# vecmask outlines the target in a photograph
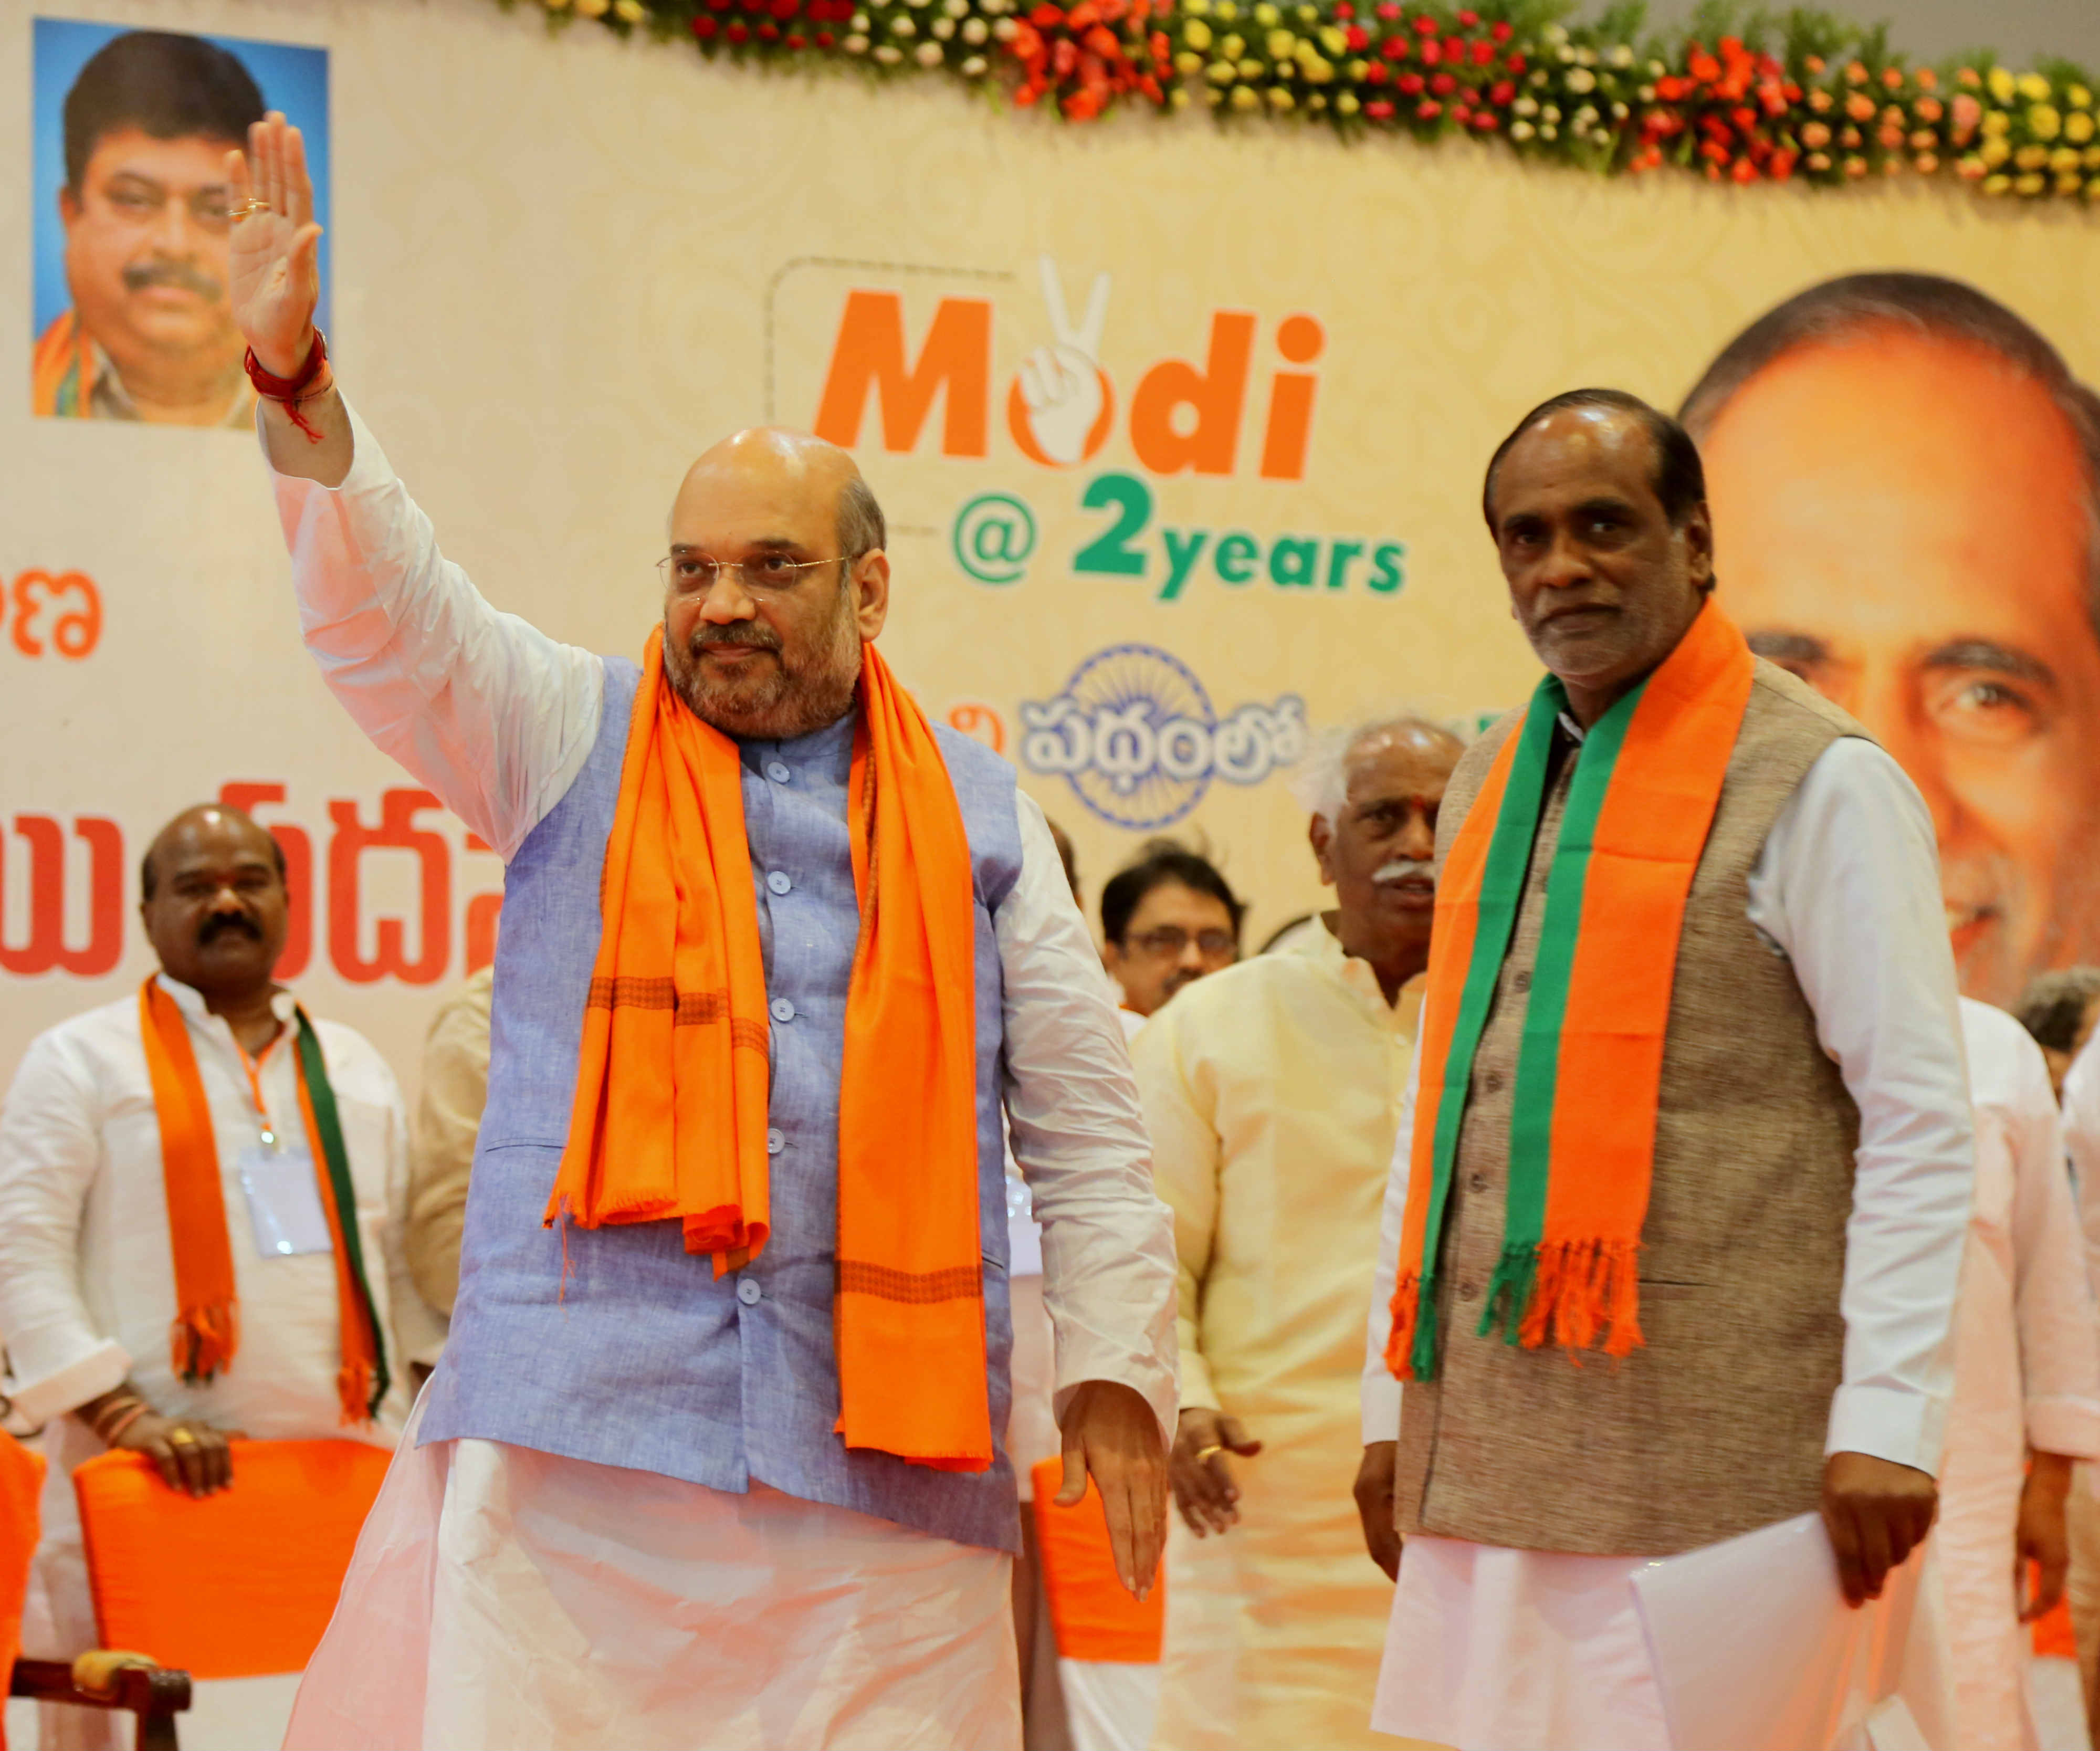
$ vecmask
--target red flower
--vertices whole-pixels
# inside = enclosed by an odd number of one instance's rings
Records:
[[[1440,64],[1444,59],[1442,47],[1438,42],[1433,40],[1423,41],[1420,46],[1419,55],[1423,64],[1434,67]]]
[[[1354,7],[1350,3],[1350,0],[1339,0],[1335,8],[1335,16],[1345,20],[1353,19],[1356,15]]]
[[[795,16],[800,8],[801,0],[771,0],[771,14],[775,20],[784,21]]]
[[[1416,18],[1414,27],[1418,34],[1427,37],[1432,37],[1436,33],[1437,27],[1436,21],[1433,18],[1425,14]]]
[[[1448,60],[1458,61],[1463,59],[1467,51],[1467,43],[1455,34],[1444,39],[1442,45],[1444,56]]]
[[[1397,89],[1408,96],[1418,96],[1423,92],[1425,84],[1423,76],[1418,73],[1410,72],[1401,74],[1396,82]]]
[[[726,39],[733,44],[740,45],[748,41],[749,35],[748,27],[739,20],[729,24],[725,33]]]
[[[1488,41],[1475,41],[1471,46],[1471,57],[1474,64],[1480,66],[1486,66],[1494,60],[1494,46]]]
[[[1513,75],[1520,75],[1525,71],[1528,63],[1525,56],[1521,54],[1512,54],[1508,57],[1507,64],[1507,70]]]
[[[720,29],[717,20],[704,15],[696,17],[692,20],[691,29],[695,37],[704,42],[714,38]]]
[[[1030,21],[1040,29],[1049,30],[1059,29],[1066,23],[1066,15],[1061,8],[1046,1],[1044,4],[1037,5],[1029,15]]]
[[[1515,86],[1511,82],[1504,79],[1490,87],[1488,95],[1489,101],[1498,106],[1507,106],[1512,100],[1515,93]]]
[[[1758,172],[1752,161],[1748,157],[1740,157],[1736,160],[1731,173],[1733,179],[1738,185],[1745,185],[1757,179]]]
[[[1775,152],[1767,168],[1767,174],[1773,181],[1785,181],[1790,179],[1797,158],[1796,153],[1782,149]]]
[[[1457,15],[1457,22],[1462,29],[1471,30],[1480,24],[1480,16],[1476,12],[1469,9],[1460,11]]]
[[[1474,113],[1471,124],[1476,131],[1486,132],[1497,130],[1499,126],[1499,119],[1493,113],[1485,109]]]
[[[1451,112],[1454,119],[1461,127],[1468,125],[1473,112],[1467,104],[1462,101],[1454,104]]]
[[[1721,75],[1720,64],[1715,58],[1695,45],[1687,64],[1692,79],[1701,83],[1711,84],[1718,82]]]
[[[1387,60],[1398,61],[1405,60],[1410,53],[1411,46],[1404,37],[1394,36],[1387,38],[1382,46],[1381,52]]]
[[[835,40],[833,33],[827,30],[821,30],[816,33],[814,40],[814,46],[820,50],[828,50],[833,46]]]
[[[762,41],[776,41],[779,39],[781,33],[777,25],[769,21],[762,24],[758,27],[757,34]]]
[[[1416,108],[1416,114],[1418,118],[1426,121],[1436,119],[1442,112],[1442,104],[1432,99],[1423,99]]]
[[[1498,44],[1508,42],[1513,34],[1513,26],[1505,20],[1497,22],[1492,26],[1490,34],[1493,41]]]
[[[1389,68],[1382,62],[1374,62],[1365,68],[1365,82],[1374,85],[1382,85],[1387,82],[1392,77]]]
[[[1382,0],[1376,8],[1377,15],[1381,19],[1390,22],[1402,20],[1402,8],[1396,0]]]
[[[1656,81],[1656,90],[1659,98],[1666,102],[1675,103],[1682,100],[1691,91],[1690,82],[1676,76],[1665,76]]]
[[[1382,99],[1370,101],[1364,104],[1364,113],[1372,119],[1380,121],[1389,119],[1396,113],[1395,105],[1389,101]]]
[[[1361,26],[1352,24],[1346,29],[1345,37],[1348,47],[1352,53],[1361,53],[1369,47],[1370,40],[1369,33]]]
[[[1458,82],[1454,77],[1448,73],[1439,73],[1432,77],[1429,82],[1430,90],[1439,97],[1448,96],[1456,90]]]

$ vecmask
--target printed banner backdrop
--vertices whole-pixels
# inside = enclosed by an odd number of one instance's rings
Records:
[[[1538,672],[1512,621],[1478,506],[1484,460],[1525,407],[1577,383],[1614,383],[1674,407],[1730,338],[1783,298],[1838,273],[1899,267],[1962,277],[2022,315],[2092,375],[2100,229],[2082,212],[1987,205],[1957,189],[1729,190],[1678,177],[1610,184],[1463,146],[1341,145],[1320,130],[1130,117],[1078,131],[918,83],[883,89],[708,68],[679,46],[548,33],[536,10],[467,0],[44,0],[46,15],[327,51],[333,354],[346,390],[446,543],[494,602],[593,650],[636,653],[654,616],[665,508],[687,460],[726,431],[763,418],[816,428],[852,446],[892,517],[897,592],[885,651],[929,708],[1002,747],[1078,846],[1086,895],[1156,830],[1206,844],[1251,901],[1250,945],[1321,898],[1284,771],[1318,729],[1397,703],[1471,719],[1520,700]],[[435,997],[489,951],[501,869],[423,789],[363,742],[303,655],[268,474],[244,434],[29,414],[38,237],[51,196],[19,128],[0,150],[0,330],[22,338],[0,361],[1,584],[0,1062],[56,1020],[124,993],[152,964],[135,920],[138,853],[177,808],[218,794],[245,801],[285,836],[299,899],[288,971],[311,1007],[370,1033],[408,1086]],[[2084,477],[2054,462],[2067,428],[2003,368],[1964,361],[1828,385],[1776,368],[1727,403],[1714,426],[1723,601],[1740,560],[1745,623],[1868,715],[1921,778],[1949,849],[1950,900],[1974,987],[2005,999],[2030,968],[2096,953],[2085,925],[2100,664],[2087,597]],[[2032,503],[1961,447],[1996,411],[2028,420]],[[38,24],[23,7],[0,20],[0,88],[31,98]],[[1877,408],[1912,436],[1894,481],[1832,472],[1877,450],[1862,421]],[[1774,462],[1797,452],[1818,461],[1806,488]]]

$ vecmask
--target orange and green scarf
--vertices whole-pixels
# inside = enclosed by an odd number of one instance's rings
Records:
[[[1683,915],[1749,698],[1754,660],[1740,633],[1710,600],[1668,659],[1589,730],[1573,778],[1548,881],[1542,927],[1519,1048],[1509,1145],[1503,1242],[1477,1331],[1485,1337],[1501,1321],[1507,1343],[1603,1349],[1622,1357],[1639,1344],[1637,1253],[1648,1200],[1665,1043]],[[1418,1104],[1387,1365],[1402,1380],[1432,1378],[1437,1363],[1436,1296],[1439,1256],[1472,1067],[1512,936],[1546,792],[1550,748],[1567,694],[1551,675],[1536,690],[1520,726],[1506,740],[1452,845],[1439,884],[1423,1021]]]
[[[839,1114],[836,1325],[844,1442],[936,1469],[981,1472],[992,1463],[978,1213],[973,867],[960,807],[939,748],[922,712],[871,645],[865,647],[848,809],[860,927],[846,1000]],[[602,873],[602,933],[586,1005],[571,1129],[545,1216],[583,1226],[677,1219],[689,1253],[712,1255],[717,1277],[760,1255],[770,1231],[768,1010],[735,743],[695,717],[664,677],[660,628],[649,638]]]
[[[210,1380],[231,1365],[239,1346],[239,1307],[213,1120],[182,1010],[155,977],[148,977],[139,992],[142,1036],[160,1135],[178,1307],[170,1330],[173,1367],[183,1380],[193,1384]],[[295,1047],[302,1115],[331,1233],[336,1269],[342,1360],[338,1382],[344,1424],[360,1424],[374,1417],[391,1383],[357,1228],[355,1193],[336,1100],[315,1030],[302,1008],[295,1012]]]

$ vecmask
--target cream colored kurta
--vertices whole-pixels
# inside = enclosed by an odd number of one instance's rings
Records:
[[[1358,1403],[1364,1311],[1373,1290],[1379,1211],[1420,1002],[1418,980],[1389,1008],[1367,963],[1348,957],[1325,928],[1186,987],[1152,1018],[1132,1048],[1153,1143],[1157,1191],[1174,1211],[1179,1260],[1182,1405],[1219,1408],[1264,1444],[1259,1457],[1231,1461],[1242,1492],[1238,1525],[1199,1541],[1175,1515],[1169,1541],[1166,1642],[1156,1744],[1162,1751],[1249,1747],[1391,1745],[1368,1727],[1391,1587],[1367,1557],[1351,1492],[1362,1451]]]

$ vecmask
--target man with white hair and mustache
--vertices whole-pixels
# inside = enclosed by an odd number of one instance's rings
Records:
[[[1182,1522],[1170,1530],[1166,1634],[1156,1747],[1163,1751],[1245,1745],[1376,1745],[1367,1724],[1391,1588],[1365,1556],[1348,1492],[1361,1446],[1357,1400],[1361,1310],[1372,1290],[1374,1229],[1415,1030],[1434,902],[1432,863],[1438,805],[1462,746],[1451,733],[1414,716],[1388,716],[1326,737],[1299,774],[1312,849],[1337,902],[1289,946],[1199,980],[1153,1017],[1132,1048],[1153,1144],[1156,1189],[1174,1211],[1180,1265],[1180,1412],[1169,1474]]]

